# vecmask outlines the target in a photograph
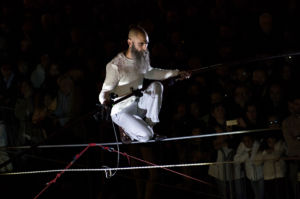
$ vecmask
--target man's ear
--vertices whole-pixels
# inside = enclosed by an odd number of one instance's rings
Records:
[[[127,41],[129,47],[133,46],[132,45],[132,41],[133,40],[129,39]]]

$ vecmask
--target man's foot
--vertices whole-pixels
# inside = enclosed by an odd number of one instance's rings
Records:
[[[121,140],[123,144],[129,144],[133,141],[131,139],[126,133],[123,129],[124,128],[119,127],[120,137]]]
[[[168,137],[164,135],[160,135],[155,133],[153,137],[154,140],[157,141],[161,141],[167,138]]]

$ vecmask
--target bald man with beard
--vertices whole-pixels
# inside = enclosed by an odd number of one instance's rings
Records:
[[[106,75],[102,89],[99,95],[99,100],[102,105],[106,105],[110,103],[110,94],[115,93],[118,97],[113,100],[117,100],[129,94],[134,90],[141,89],[143,86],[143,78],[153,80],[164,80],[172,77],[179,76],[180,79],[189,78],[190,74],[186,71],[172,70],[165,70],[151,67],[148,48],[149,38],[147,33],[140,25],[129,29],[128,40],[128,50],[121,52],[108,63],[106,67]],[[111,111],[111,118],[120,128],[120,136],[123,143],[129,143],[133,140],[144,142],[156,137],[153,131],[153,125],[159,122],[159,114],[162,102],[163,86],[159,81],[155,81],[148,86],[142,93],[142,96],[140,97],[134,95],[114,105]]]

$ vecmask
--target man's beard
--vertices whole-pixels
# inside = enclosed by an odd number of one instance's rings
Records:
[[[134,43],[131,48],[131,53],[133,57],[135,60],[136,66],[139,72],[143,74],[146,73],[147,70],[150,65],[149,51],[148,50],[142,51],[138,51],[135,46]]]

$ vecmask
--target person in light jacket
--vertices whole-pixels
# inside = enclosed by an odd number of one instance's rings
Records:
[[[255,163],[258,165],[263,165],[264,178],[265,192],[266,199],[277,199],[286,198],[285,194],[286,182],[286,165],[285,160],[281,158],[286,154],[287,150],[286,144],[283,140],[278,138],[273,134],[272,134],[266,138],[266,148],[257,154]]]
[[[234,161],[242,163],[244,163],[246,175],[246,177],[250,180],[252,188],[254,193],[255,199],[263,199],[264,197],[264,184],[263,171],[263,167],[264,166],[255,164],[255,159],[259,149],[260,145],[261,144],[249,135],[245,135],[244,137],[243,135],[242,141],[239,145],[237,149],[236,154],[234,157]]]

